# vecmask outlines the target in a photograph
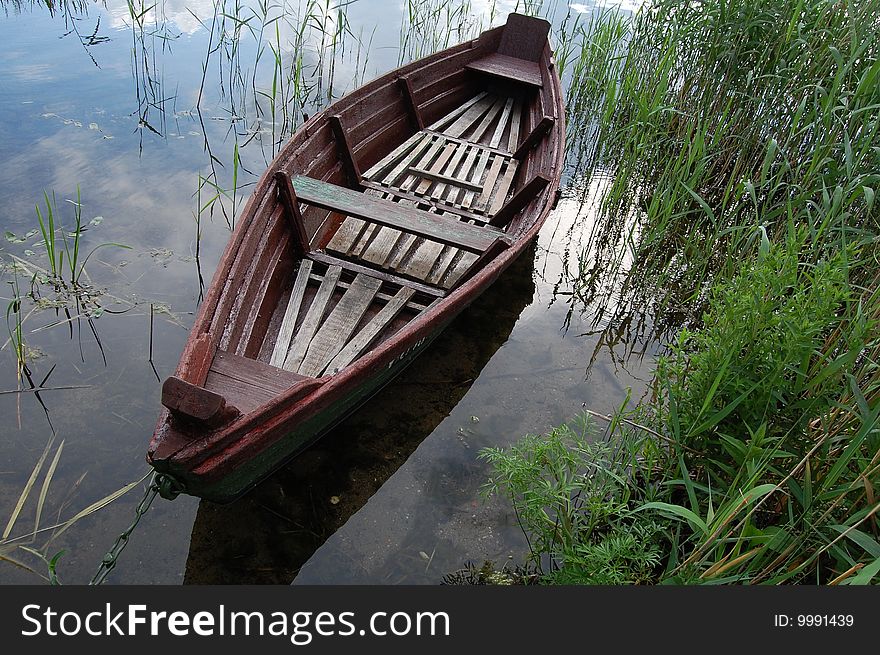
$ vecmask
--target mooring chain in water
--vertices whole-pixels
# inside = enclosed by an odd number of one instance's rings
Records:
[[[160,495],[164,498],[173,499],[179,492],[175,481],[168,476],[153,471],[145,493],[135,510],[135,518],[128,528],[119,535],[111,548],[104,556],[98,569],[89,584],[94,585],[102,584],[111,571],[115,568],[119,556],[127,545],[130,536],[138,524],[140,520],[149,509],[156,496]]]

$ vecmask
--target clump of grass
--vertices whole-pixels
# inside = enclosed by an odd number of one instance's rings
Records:
[[[87,228],[83,223],[81,195],[79,187],[77,187],[76,201],[69,201],[74,207],[74,226],[68,229],[64,226],[59,213],[54,191],[50,197],[49,193],[44,191],[44,207],[41,212],[40,204],[36,205],[36,211],[41,239],[40,245],[45,250],[48,262],[49,281],[57,287],[69,287],[74,290],[81,286],[81,280],[87,263],[96,251],[102,248],[111,246],[126,249],[131,249],[127,245],[109,242],[95,245],[81,261],[81,251],[82,237]]]
[[[509,449],[486,448],[479,455],[492,465],[493,472],[485,489],[487,494],[504,494],[510,498],[529,544],[532,562],[543,582],[563,584],[641,584],[656,578],[661,560],[661,546],[671,522],[634,512],[634,506],[653,498],[655,490],[648,479],[640,486],[630,483],[631,467],[639,461],[648,473],[659,452],[653,442],[640,436],[613,444],[596,439],[598,431],[586,415],[571,424],[563,424],[544,436],[527,435]]]

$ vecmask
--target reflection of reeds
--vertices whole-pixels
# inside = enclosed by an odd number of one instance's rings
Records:
[[[174,98],[165,94],[158,52],[164,52],[170,42],[180,36],[171,32],[166,21],[160,20],[159,7],[155,4],[148,5],[142,0],[128,0],[128,8],[131,21],[132,47],[132,72],[135,83],[137,106],[138,126],[140,132],[140,148],[143,149],[143,129],[163,138],[166,131],[166,103]],[[148,23],[151,14],[153,18],[152,23]],[[154,118],[152,112],[157,115],[158,119]]]
[[[789,0],[726,4],[658,0],[636,16],[607,12],[577,28],[574,47],[569,41],[566,65],[571,77],[568,102],[570,159],[575,172],[602,169],[611,174],[592,244],[595,248],[582,256],[582,291],[591,288],[590,275],[601,275],[624,256],[636,257],[638,271],[652,274],[652,288],[663,290],[665,307],[672,309],[702,297],[707,276],[734,271],[740,253],[766,230],[771,240],[784,236],[791,223],[810,222],[819,243],[847,231],[878,227],[872,200],[877,167],[872,148],[878,131],[876,58],[880,43],[873,28],[876,1],[843,6]]]

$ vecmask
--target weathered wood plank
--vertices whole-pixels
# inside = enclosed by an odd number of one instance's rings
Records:
[[[491,201],[486,211],[487,215],[492,216],[499,211],[506,201],[508,193],[517,169],[518,162],[514,158],[506,161],[506,167],[496,183],[494,193]]]
[[[523,104],[521,100],[517,99],[512,113],[511,126],[508,137],[508,141],[507,145],[510,152],[514,152],[519,144],[519,139],[520,127],[522,118]]]
[[[447,289],[455,285],[461,277],[477,260],[478,256],[474,254],[458,250],[459,257],[451,266],[448,270],[445,276],[441,281],[440,286]]]
[[[361,255],[361,259],[377,265],[383,267],[395,245],[403,233],[393,228],[382,226],[367,248]],[[371,188],[367,188],[366,193],[376,196],[388,199],[393,199],[390,193],[382,193]]]
[[[498,156],[494,156],[488,172],[482,186],[482,192],[473,209],[478,212],[484,211],[494,189],[496,181],[505,159]]]
[[[351,256],[356,257],[362,257],[363,253],[370,245],[382,226],[373,223],[369,223],[357,242],[350,252]]]
[[[263,362],[241,357],[219,350],[206,379],[205,388],[224,396],[228,404],[232,404],[243,413],[251,412],[281,394],[285,394],[291,400],[290,389],[296,386],[299,390],[292,398],[305,396],[320,385],[319,381],[273,367]]]
[[[210,371],[237,380],[246,385],[263,389],[274,394],[280,393],[305,378],[300,375],[265,363],[260,361],[240,356],[224,351],[218,351],[215,356]]]
[[[368,224],[364,221],[351,217],[346,217],[333,236],[327,244],[326,248],[343,254],[348,254],[357,242]]]
[[[454,182],[449,182],[436,184],[430,195],[431,198],[439,200],[448,194],[449,190],[457,188],[459,180],[456,173],[463,158],[469,146],[461,144],[455,144],[455,150],[454,154],[441,173],[449,180],[454,180]]]
[[[502,97],[498,97],[495,102],[474,130],[470,136],[470,140],[474,142],[480,142],[502,109],[506,100]]]
[[[325,370],[330,374],[334,374],[349,364],[362,354],[382,331],[389,325],[405,306],[414,293],[414,290],[408,287],[402,287],[395,295],[339,352],[328,365]]]
[[[381,285],[381,280],[359,273],[354,279],[337,304],[324,321],[312,340],[298,371],[302,375],[316,377],[320,375],[329,363],[345,345],[373,300]]]
[[[443,279],[445,275],[456,256],[460,251],[458,249],[447,246],[438,258],[433,268],[425,279],[426,283],[430,284],[439,285]]]
[[[471,107],[449,127],[442,130],[443,133],[455,137],[460,137],[475,123],[479,120],[495,101],[495,97],[487,95]]]
[[[483,91],[458,107],[428,127],[429,130],[441,130],[443,127],[451,124],[453,120],[463,114],[474,105],[483,99],[487,95],[487,91]]]
[[[490,147],[497,148],[500,143],[510,118],[514,102],[514,98],[508,98],[505,104],[504,110],[493,135],[489,142]]]
[[[483,150],[481,153],[476,165],[473,170],[469,181],[473,183],[481,183],[482,177],[489,160],[491,153],[487,150]],[[461,208],[465,210],[471,210],[474,204],[474,200],[479,197],[475,192],[467,191],[461,201]]]
[[[363,273],[391,283],[400,286],[408,286],[419,292],[434,298],[438,298],[445,295],[443,291],[427,285],[405,279],[394,274],[382,271],[377,271],[353,262],[342,260],[332,256],[316,252],[312,252],[309,256],[313,261],[332,265],[337,265],[355,273]]]
[[[312,261],[308,259],[302,259],[299,269],[282,322],[278,337],[276,341],[270,361],[271,366],[282,368],[287,356],[302,302],[312,268]]]
[[[423,240],[416,249],[408,260],[402,266],[397,269],[401,274],[407,275],[420,280],[424,280],[432,269],[440,254],[444,248],[444,244],[435,241]]]
[[[399,160],[419,147],[426,138],[431,138],[426,133],[420,132],[411,137],[378,162],[366,172],[364,174],[364,178],[371,179],[381,177],[383,172],[394,165],[399,162]]]
[[[427,198],[416,196],[410,192],[397,189],[387,189],[366,180],[365,185],[367,188],[379,190],[387,192],[396,198],[408,200],[412,203],[411,206],[422,205],[428,205],[432,210],[443,213],[451,208],[442,203],[431,198]],[[456,215],[462,219],[470,221],[475,221],[481,226],[487,222],[487,217],[483,215],[479,215],[459,207],[453,204]],[[443,202],[452,203],[451,199]]]
[[[404,233],[396,245],[389,260],[386,262],[386,267],[392,270],[396,270],[408,255],[414,247],[418,246],[419,238],[412,234]]]
[[[458,145],[453,143],[446,143],[444,149],[434,162],[430,166],[427,170],[433,173],[440,173],[444,168],[456,151]],[[416,195],[421,195],[426,193],[433,183],[434,180],[422,178],[415,190]]]
[[[447,185],[452,185],[475,191],[482,191],[482,185],[472,183],[466,180],[460,179],[436,172],[414,167],[410,167],[409,172],[414,175]],[[438,199],[439,194],[432,192],[431,197]]]
[[[455,137],[439,132],[426,131],[426,133],[442,137],[444,139],[448,142],[453,142],[467,145],[504,156],[510,156],[512,151],[490,146],[486,144],[478,144],[466,139]]]
[[[443,217],[386,200],[372,197],[361,193],[309,178],[298,176],[293,181],[294,188],[302,201],[381,225],[397,228],[439,242],[478,252],[488,247],[494,239],[493,235],[476,226],[447,219]]]
[[[427,304],[417,301],[411,300],[406,303],[406,308],[415,313],[418,313],[427,309],[430,303],[437,299],[433,299]],[[380,290],[375,297],[381,302],[386,303],[392,299],[393,295]],[[344,290],[350,288],[350,283],[341,279],[337,284],[337,288]],[[313,273],[309,278],[318,284],[322,281],[322,276]],[[414,283],[406,281],[407,286]],[[456,252],[463,252],[456,249],[451,249]]]
[[[469,180],[473,166],[479,150],[478,146],[466,144],[459,148],[467,153],[462,162],[458,171],[451,171],[450,175],[458,181],[463,181],[464,185],[459,184],[446,186],[444,193],[440,194],[437,200],[449,205],[455,206],[464,193],[467,191],[466,185],[470,184]]]
[[[322,320],[341,273],[343,267],[336,265],[329,266],[322,282],[309,308],[305,318],[295,335],[283,367],[286,371],[298,371],[310,343]]]
[[[409,188],[413,183],[417,179],[405,173],[409,166],[416,162],[420,166],[427,166],[436,156],[444,145],[443,138],[438,137],[423,142],[423,147],[418,148],[411,157],[405,158],[398,165],[381,183],[391,186],[395,186]]]

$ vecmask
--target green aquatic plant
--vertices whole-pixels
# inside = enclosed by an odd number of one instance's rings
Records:
[[[55,447],[56,437],[52,436],[47,442],[22,489],[0,535],[0,562],[26,571],[42,578],[51,584],[59,584],[57,568],[64,551],[54,551],[54,545],[63,534],[81,520],[103,509],[143,482],[149,474],[139,480],[132,482],[96,501],[65,519],[59,517],[53,522],[46,523],[43,516],[47,513],[51,486],[64,450],[64,440]],[[25,509],[31,504],[34,518],[32,526],[25,530],[15,531],[16,526],[20,525]],[[44,569],[45,574],[27,560],[36,559]]]
[[[68,200],[74,209],[74,223],[72,228],[66,228],[62,222],[54,191],[51,196],[44,190],[44,207],[41,212],[40,204],[36,205],[36,211],[41,239],[40,244],[45,251],[48,262],[49,281],[58,286],[68,286],[73,289],[79,288],[86,265],[97,250],[107,247],[130,249],[130,246],[113,242],[107,242],[95,245],[81,261],[82,236],[88,228],[83,223],[81,194],[78,186],[76,200]]]
[[[660,544],[669,539],[664,521],[634,511],[640,504],[654,498],[654,486],[649,478],[641,478],[640,485],[632,482],[633,468],[649,473],[658,453],[655,443],[634,431],[628,432],[615,444],[599,438],[597,426],[585,415],[570,423],[558,426],[546,435],[527,435],[509,448],[486,448],[478,455],[492,465],[492,473],[484,489],[487,494],[503,494],[509,498],[528,541],[532,559],[544,582],[564,584],[643,584],[657,579],[662,549]]]

